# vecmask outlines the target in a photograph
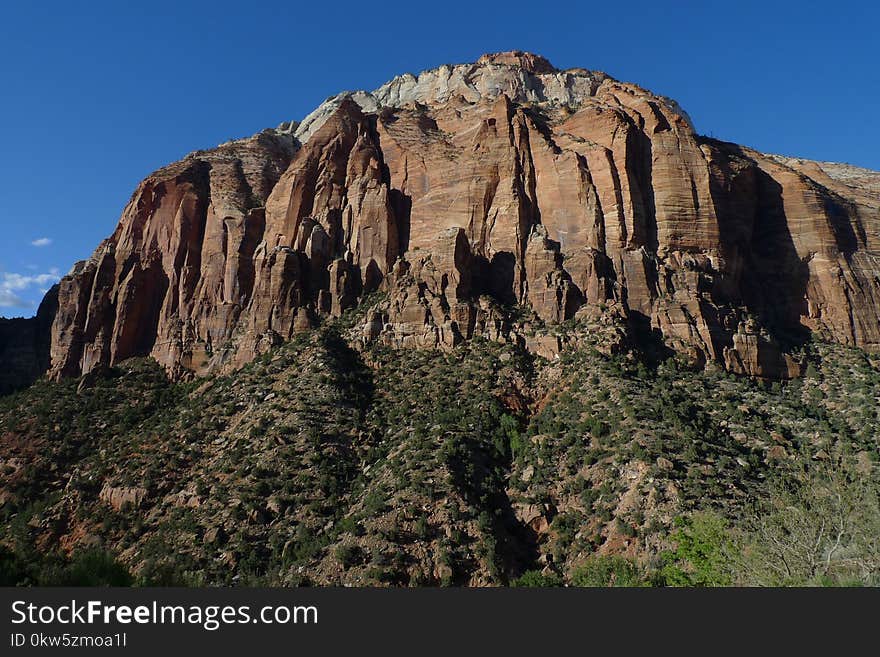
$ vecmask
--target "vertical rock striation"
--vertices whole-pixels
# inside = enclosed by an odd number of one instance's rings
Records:
[[[417,346],[450,346],[479,333],[498,340],[510,333],[499,307],[522,303],[547,322],[564,322],[584,308],[611,307],[627,316],[636,335],[661,335],[668,346],[699,362],[714,361],[735,372],[768,377],[796,376],[799,365],[786,352],[812,332],[827,339],[872,350],[880,346],[880,175],[843,166],[782,158],[701,137],[675,102],[583,68],[559,72],[540,56],[514,52],[483,56],[478,62],[400,76],[374,92],[345,93],[330,99],[299,124],[194,154],[149,176],[137,189],[112,236],[61,281],[51,337],[51,373],[73,375],[136,355],[152,355],[175,376],[238,365],[326,316],[337,316],[377,289],[388,294],[363,325],[364,337]]]

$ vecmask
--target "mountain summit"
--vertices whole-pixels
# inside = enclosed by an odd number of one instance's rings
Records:
[[[624,328],[624,339],[674,350],[696,364],[715,362],[733,372],[772,378],[797,376],[802,366],[790,352],[813,332],[835,342],[874,350],[880,342],[879,174],[841,166],[762,154],[749,148],[702,137],[676,102],[584,68],[559,71],[539,55],[516,51],[485,55],[476,62],[398,76],[373,92],[346,92],[329,99],[302,121],[193,154],[152,174],[137,187],[114,233],[60,282],[50,341],[52,376],[78,375],[135,356],[152,356],[175,376],[234,368],[321,321],[370,300],[362,325],[363,340],[424,347],[450,347],[475,336],[520,343],[551,357],[565,336],[537,340],[533,328],[588,316],[614,317]],[[514,321],[524,310],[533,320]]]

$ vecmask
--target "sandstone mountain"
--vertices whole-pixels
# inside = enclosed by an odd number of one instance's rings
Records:
[[[841,165],[772,156],[698,135],[690,119],[674,101],[587,69],[556,70],[544,57],[520,52],[485,55],[476,62],[399,76],[373,92],[345,92],[328,100],[303,120],[191,155],[150,175],[136,190],[113,234],[59,282],[57,311],[51,329],[51,375],[77,375],[136,356],[152,356],[175,377],[228,370],[369,298],[373,304],[362,326],[364,340],[396,345],[449,347],[476,335],[540,348],[531,328],[599,312],[626,318],[628,340],[662,343],[698,364],[714,362],[735,373],[784,379],[799,374],[802,366],[789,352],[810,335],[874,351],[880,343],[880,174]],[[533,321],[510,321],[518,307]]]
[[[329,99],[305,119],[187,156],[140,183],[114,232],[47,295],[34,319],[0,320],[0,585],[144,584],[149,585],[811,585],[880,583],[880,322],[880,172],[768,154],[702,137],[675,102],[590,70],[559,71],[540,56],[514,51],[395,79],[373,92],[347,92]]]

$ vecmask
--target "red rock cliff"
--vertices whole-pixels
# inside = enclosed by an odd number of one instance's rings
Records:
[[[400,76],[374,92],[345,93],[327,101],[300,124],[294,135],[275,130],[193,155],[150,176],[138,187],[112,236],[61,281],[51,341],[51,373],[73,375],[135,355],[152,355],[174,374],[201,373],[246,362],[261,350],[313,325],[320,316],[337,315],[374,290],[387,291],[387,301],[364,325],[364,337],[422,346],[449,345],[477,334],[507,338],[493,303],[529,305],[546,322],[564,321],[586,306],[617,307],[642,334],[662,335],[668,345],[698,361],[717,361],[732,371],[765,376],[791,376],[798,366],[783,352],[811,332],[842,343],[875,350],[880,342],[880,174],[843,166],[781,158],[698,136],[686,114],[672,101],[583,68],[560,72],[537,55],[517,52],[483,56],[477,63]]]

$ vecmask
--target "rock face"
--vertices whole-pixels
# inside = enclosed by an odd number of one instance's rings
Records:
[[[88,261],[77,263],[58,287],[58,310],[52,329],[51,352],[52,372],[59,375],[74,375],[137,355],[153,355],[173,373],[202,368],[215,348],[229,339],[251,301],[255,284],[255,253],[262,240],[265,226],[265,200],[294,155],[293,137],[280,131],[267,131],[249,139],[229,143],[207,152],[198,152],[149,176],[135,191],[113,235],[104,241]]]
[[[50,365],[49,354],[51,327],[57,308],[57,288],[53,287],[45,296],[35,317],[30,318],[0,319],[0,395],[4,395],[17,389],[28,386],[46,372]]]
[[[688,116],[672,101],[599,73],[578,69],[559,71],[538,55],[516,52],[484,56],[476,63],[399,76],[374,92],[345,93],[328,100],[302,122],[196,154],[151,175],[138,187],[112,236],[61,281],[51,339],[51,374],[74,375],[136,355],[152,355],[174,375],[236,366],[327,316],[336,316],[376,290],[386,295],[364,324],[364,338],[421,346],[450,346],[480,333],[497,340],[511,337],[501,307],[521,303],[547,322],[564,322],[584,307],[610,307],[629,318],[635,336],[662,336],[669,346],[699,362],[714,361],[735,372],[772,377],[795,376],[799,365],[785,352],[811,332],[841,343],[876,350],[880,344],[880,174],[838,165],[786,159],[698,136]]]

